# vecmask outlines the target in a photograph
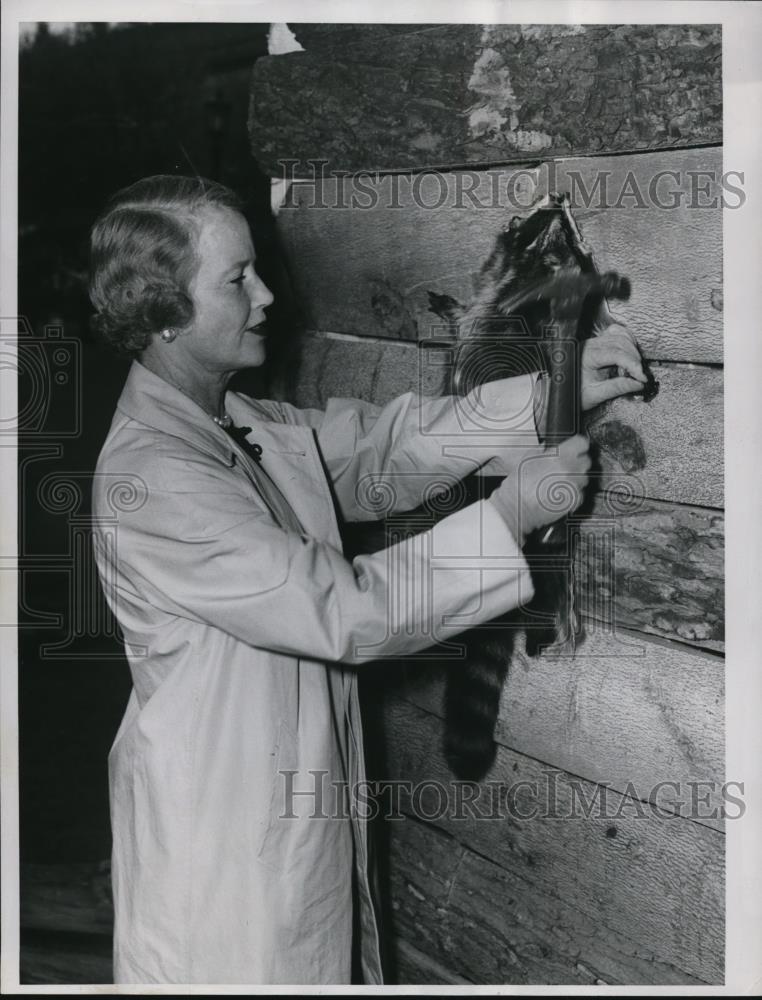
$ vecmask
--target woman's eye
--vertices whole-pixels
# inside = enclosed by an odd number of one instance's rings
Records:
[[[231,283],[236,284],[242,284],[244,280],[245,276],[243,273],[242,274],[235,278],[231,280]]]

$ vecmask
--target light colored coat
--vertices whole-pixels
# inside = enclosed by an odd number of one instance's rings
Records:
[[[522,553],[493,505],[484,500],[446,518],[431,530],[381,553],[344,560],[333,501],[348,519],[368,519],[417,506],[432,482],[446,483],[479,467],[505,473],[537,439],[532,418],[533,376],[492,383],[480,398],[423,400],[408,394],[381,408],[355,400],[331,400],[324,413],[227,393],[227,410],[262,449],[261,468],[189,398],[135,362],[126,383],[94,479],[95,552],[105,593],[123,631],[134,687],[109,759],[115,906],[115,978],[122,983],[349,984],[353,927],[353,867],[364,982],[382,982],[377,923],[369,884],[367,836],[363,817],[334,808],[331,782],[354,784],[365,778],[355,666],[371,659],[412,653],[504,612],[533,593]],[[272,478],[303,527],[303,534],[282,527],[282,514],[262,495],[262,468]],[[316,772],[323,772],[325,802],[316,801]]]

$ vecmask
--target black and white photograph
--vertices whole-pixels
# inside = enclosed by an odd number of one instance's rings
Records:
[[[756,995],[761,988],[762,874],[759,610],[762,594],[757,462],[762,458],[759,205],[762,3],[283,4],[7,2],[2,9],[2,270],[0,284],[2,992],[6,993],[347,992]]]

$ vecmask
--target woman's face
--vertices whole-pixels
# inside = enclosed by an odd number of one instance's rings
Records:
[[[254,251],[248,224],[241,214],[229,208],[211,207],[201,215],[197,251],[200,265],[188,288],[194,307],[194,317],[189,327],[179,336],[174,345],[189,353],[187,360],[202,366],[209,372],[229,372],[261,365],[265,359],[265,308],[273,302],[272,294],[255,272]]]

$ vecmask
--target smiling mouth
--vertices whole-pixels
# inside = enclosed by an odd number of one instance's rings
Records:
[[[263,337],[267,335],[267,325],[266,321],[264,321],[251,327],[247,328],[247,332],[253,333]]]

